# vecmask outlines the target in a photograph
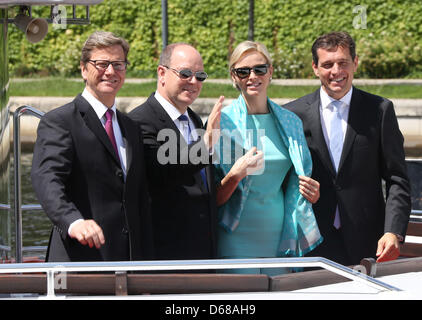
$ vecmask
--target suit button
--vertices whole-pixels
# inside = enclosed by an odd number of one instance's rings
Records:
[[[123,174],[122,170],[118,169],[117,171],[116,169],[116,175],[120,178],[124,177],[123,176]]]
[[[338,185],[335,185],[335,189],[338,191],[341,191],[342,189],[342,187]]]
[[[122,230],[123,235],[124,234],[128,234],[129,233],[128,229],[124,227]]]

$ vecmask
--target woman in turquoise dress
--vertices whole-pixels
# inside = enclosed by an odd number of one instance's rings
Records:
[[[217,188],[217,203],[219,208],[218,252],[219,258],[229,258],[294,257],[302,256],[314,248],[322,241],[311,206],[319,197],[319,183],[311,178],[312,162],[303,131],[301,120],[291,112],[279,106],[267,97],[267,89],[270,83],[273,69],[270,57],[265,46],[257,42],[245,41],[238,45],[231,56],[229,67],[233,83],[241,95],[221,112],[221,136],[216,148],[217,161],[214,161],[217,179],[220,183]],[[288,269],[234,269],[227,272],[278,274],[288,272]]]

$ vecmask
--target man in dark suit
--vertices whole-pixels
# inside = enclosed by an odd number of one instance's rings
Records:
[[[169,44],[162,52],[157,70],[158,79],[156,92],[151,94],[147,101],[129,113],[129,117],[138,122],[142,130],[147,162],[147,171],[152,201],[152,215],[156,254],[158,259],[203,259],[214,258],[216,253],[216,207],[214,177],[210,164],[210,150],[219,137],[220,111],[224,97],[220,97],[210,114],[205,134],[202,128],[202,120],[189,107],[199,95],[203,82],[207,77],[200,54],[193,46],[183,43]]]
[[[354,40],[346,32],[333,32],[319,37],[314,43],[312,49],[313,58],[312,67],[321,82],[321,88],[315,92],[289,103],[285,107],[298,115],[303,121],[304,131],[313,161],[313,171],[312,178],[320,182],[320,200],[313,205],[319,228],[324,238],[323,243],[312,252],[311,256],[322,256],[346,265],[357,264],[365,257],[377,257],[378,262],[396,259],[400,254],[399,244],[405,237],[410,211],[410,195],[403,144],[404,140],[400,131],[392,102],[386,99],[363,91],[352,86],[352,80],[358,66]],[[385,180],[386,198],[383,194],[382,180]]]
[[[116,110],[115,98],[125,79],[129,46],[125,40],[110,33],[98,31],[92,34],[85,43],[82,52],[80,67],[86,86],[82,94],[77,96],[72,102],[49,112],[42,117],[38,128],[31,173],[34,190],[44,210],[53,223],[53,228],[49,243],[47,257],[47,261],[93,261],[153,259],[150,210],[141,133],[137,125],[125,115]]]

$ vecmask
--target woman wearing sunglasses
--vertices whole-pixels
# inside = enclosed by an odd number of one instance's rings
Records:
[[[221,119],[221,135],[218,149],[218,163],[215,164],[217,179],[220,183],[217,190],[217,204],[219,208],[218,254],[221,259],[302,256],[317,246],[322,240],[314,216],[311,205],[319,199],[319,183],[310,178],[312,163],[300,119],[291,112],[279,106],[267,97],[267,90],[271,80],[273,68],[270,56],[265,46],[259,42],[244,41],[236,47],[229,61],[230,74],[234,85],[240,92],[240,97],[222,110]],[[270,275],[290,272],[285,268],[276,269],[236,269],[227,271],[238,273],[265,273]]]

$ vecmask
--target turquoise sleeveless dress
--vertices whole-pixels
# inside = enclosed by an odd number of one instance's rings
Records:
[[[287,148],[284,144],[277,128],[273,114],[267,114],[247,115],[247,125],[248,133],[253,133],[250,138],[250,147],[255,146],[264,152],[265,167],[262,171],[249,176],[252,182],[250,189],[238,227],[231,234],[221,227],[218,231],[218,238],[219,258],[245,258],[276,257],[280,241],[280,237],[284,219],[284,196],[282,185],[287,173],[292,165]],[[233,269],[226,272],[233,273],[262,273],[271,274],[270,269]],[[265,129],[265,136],[257,137],[257,129]],[[283,268],[278,268],[274,274],[285,273]]]

